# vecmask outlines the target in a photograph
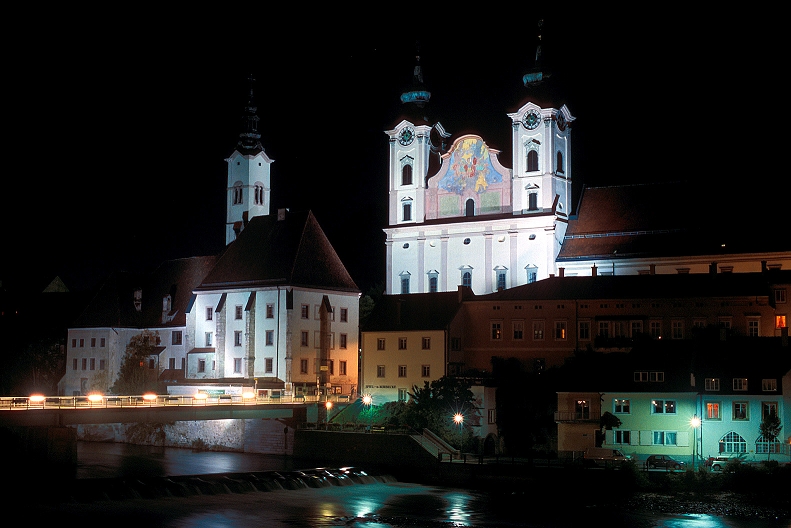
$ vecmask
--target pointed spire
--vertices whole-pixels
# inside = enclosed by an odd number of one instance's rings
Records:
[[[239,140],[237,144],[237,148],[244,151],[262,151],[263,147],[260,141],[261,134],[258,131],[258,124],[260,119],[257,115],[257,106],[255,102],[253,90],[253,84],[255,80],[252,74],[248,78],[250,84],[248,100],[242,120],[242,130],[239,135]]]
[[[401,94],[400,99],[402,103],[409,104],[413,104],[419,108],[422,108],[429,103],[431,94],[427,89],[424,83],[422,70],[420,62],[419,44],[417,44],[416,64],[413,71],[413,82],[409,89]]]
[[[538,30],[536,50],[535,61],[534,67],[527,72],[523,77],[523,82],[525,87],[528,88],[539,85],[551,75],[549,72],[544,71],[542,64],[542,35],[543,19],[539,19],[538,24]]]

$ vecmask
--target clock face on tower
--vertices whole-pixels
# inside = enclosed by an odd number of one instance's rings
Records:
[[[541,117],[539,112],[535,110],[531,110],[525,114],[522,121],[523,125],[526,129],[531,130],[537,128],[541,121]]]
[[[401,132],[399,136],[399,143],[404,146],[411,144],[414,138],[414,130],[410,127],[405,127]]]

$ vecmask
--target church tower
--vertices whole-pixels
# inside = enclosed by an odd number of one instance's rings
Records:
[[[226,244],[233,242],[252,217],[259,216],[267,216],[270,212],[270,196],[271,192],[270,175],[270,165],[274,161],[267,156],[261,144],[258,129],[259,119],[253,93],[253,80],[251,76],[249,97],[242,120],[242,128],[236,148],[226,161],[228,165],[226,234]]]

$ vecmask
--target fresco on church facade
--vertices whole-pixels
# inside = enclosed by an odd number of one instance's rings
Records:
[[[448,172],[438,184],[440,189],[456,194],[462,194],[471,191],[479,194],[485,192],[490,184],[502,182],[502,175],[492,166],[488,146],[478,137],[464,139],[450,155]]]

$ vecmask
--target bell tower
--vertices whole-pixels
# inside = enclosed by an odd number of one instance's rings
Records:
[[[253,92],[253,84],[254,80],[251,75],[249,97],[242,119],[241,129],[236,148],[226,161],[228,165],[227,196],[226,244],[233,242],[252,217],[269,215],[271,187],[270,178],[270,165],[274,161],[267,156],[260,141],[258,129],[259,118]]]

